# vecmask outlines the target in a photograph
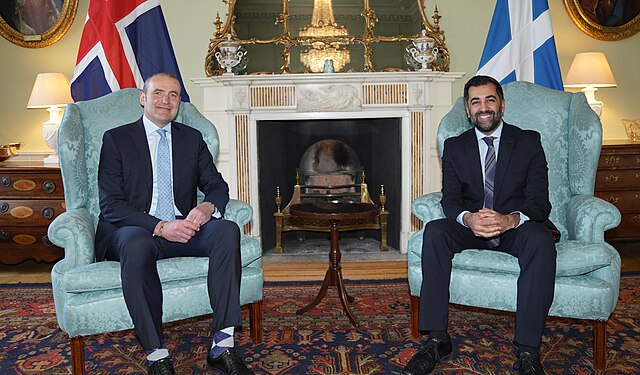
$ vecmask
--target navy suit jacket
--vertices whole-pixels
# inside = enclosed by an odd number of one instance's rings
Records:
[[[96,260],[103,260],[110,235],[118,228],[126,226],[138,226],[147,229],[151,234],[160,220],[148,213],[151,205],[153,177],[151,158],[142,118],[135,122],[112,129],[104,133],[98,172],[99,203],[101,211],[96,234]],[[202,136],[198,130],[177,122],[172,122],[172,161],[174,201],[180,212],[186,216],[197,204],[197,188],[205,194],[204,200],[213,203],[222,215],[229,200],[229,188],[213,163],[212,157]]]
[[[523,130],[518,127],[504,123],[498,151],[494,191],[494,210],[505,215],[518,210],[529,217],[531,221],[543,223],[556,235],[557,229],[549,219],[551,207],[548,197],[548,168],[539,133],[531,130]],[[484,187],[478,142],[473,128],[457,136],[445,140],[442,159],[443,185],[442,207],[447,218],[456,219],[462,211],[476,212],[484,206]]]

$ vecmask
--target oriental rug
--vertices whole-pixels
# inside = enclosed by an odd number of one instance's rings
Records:
[[[397,374],[419,347],[419,341],[410,339],[410,308],[407,279],[401,280],[364,281],[347,282],[347,289],[355,299],[352,308],[361,326],[355,329],[344,314],[335,289],[331,288],[323,302],[310,312],[300,316],[294,312],[314,298],[320,286],[320,282],[266,283],[264,290],[264,341],[259,345],[251,345],[248,330],[236,333],[236,346],[248,365],[258,374],[271,375],[331,374],[335,375],[368,374]],[[57,325],[50,284],[0,285],[0,374],[71,374],[69,337]],[[513,348],[514,314],[451,307],[450,328],[455,350],[453,359],[438,366],[435,374],[515,374]],[[623,276],[618,305],[609,322],[607,345],[607,369],[602,374],[640,374],[640,274]],[[588,324],[565,319],[550,319],[548,323],[541,349],[543,364],[550,374],[596,374],[592,362],[592,327]],[[145,374],[145,359],[133,330],[91,336],[85,339],[85,359],[87,374]],[[173,356],[178,374],[207,374],[205,360],[212,332],[209,317],[200,317],[165,325],[166,344]],[[244,323],[248,326],[248,312],[243,311]]]

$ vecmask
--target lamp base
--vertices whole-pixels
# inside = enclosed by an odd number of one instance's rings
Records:
[[[52,154],[44,158],[44,164],[59,164],[59,158],[57,154]]]
[[[600,117],[602,113],[603,102],[601,101],[596,100],[595,95],[596,90],[598,89],[592,86],[589,86],[584,88],[580,91],[584,92],[586,98],[588,103],[594,112]]]

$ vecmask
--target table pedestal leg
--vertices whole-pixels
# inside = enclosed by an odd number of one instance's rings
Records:
[[[341,255],[339,244],[339,239],[338,220],[331,220],[331,247],[329,257],[330,265],[325,275],[321,288],[316,297],[311,303],[297,311],[296,314],[300,315],[309,311],[319,304],[326,295],[327,290],[329,286],[336,286],[339,297],[344,310],[347,316],[354,326],[357,327],[358,323],[349,307],[348,302],[353,302],[354,298],[348,294],[345,288],[340,265]]]

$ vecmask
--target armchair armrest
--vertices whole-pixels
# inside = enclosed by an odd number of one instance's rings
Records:
[[[618,209],[610,203],[591,195],[576,195],[571,198],[567,207],[567,224],[569,235],[569,239],[578,239],[593,242],[604,242],[604,231],[617,227],[621,220],[621,215]]]
[[[61,273],[71,269],[94,262],[95,256],[95,230],[94,223],[88,210],[82,208],[69,210],[60,215],[49,225],[48,232],[48,237],[54,244],[63,248],[65,253],[64,262],[64,269],[60,269]]]
[[[245,202],[238,200],[234,199],[230,199],[226,207],[224,215],[225,219],[233,221],[241,228],[246,224],[249,223],[252,218],[253,210],[251,206]]]
[[[445,216],[440,202],[442,197],[442,192],[432,192],[416,198],[412,204],[412,212],[424,223],[437,219],[444,218]]]

